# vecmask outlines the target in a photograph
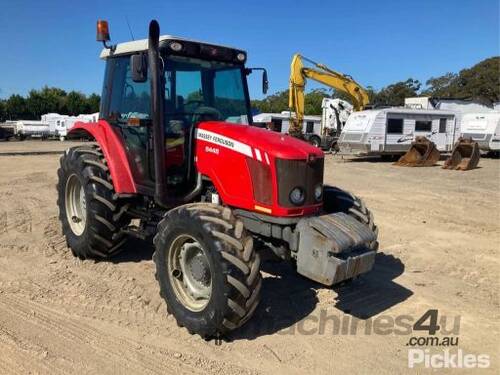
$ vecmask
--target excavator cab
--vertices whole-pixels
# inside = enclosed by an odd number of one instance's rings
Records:
[[[440,158],[440,154],[434,142],[431,141],[425,137],[421,136],[417,136],[412,143],[409,150],[396,162],[393,164],[398,166],[415,167],[423,167],[434,166]]]
[[[479,162],[480,156],[479,145],[470,138],[460,137],[454,146],[450,157],[446,160],[444,164],[443,169],[451,169],[460,170],[464,171],[476,168]]]

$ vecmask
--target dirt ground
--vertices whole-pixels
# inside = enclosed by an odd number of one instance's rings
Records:
[[[439,168],[400,168],[386,162],[362,160],[348,161],[327,155],[325,182],[347,189],[361,196],[372,210],[380,229],[380,250],[371,273],[349,284],[328,289],[296,276],[288,265],[269,261],[262,266],[265,272],[261,302],[252,322],[220,344],[190,335],[167,314],[155,280],[151,244],[137,240],[131,241],[123,253],[110,262],[79,261],[71,255],[60,232],[57,216],[55,184],[59,155],[0,155],[0,374],[31,373],[54,374],[65,373],[123,374],[176,373],[255,374],[259,373],[300,374],[364,373],[369,374],[423,373],[423,365],[413,370],[408,369],[408,342],[411,336],[429,336],[423,331],[402,334],[390,329],[368,329],[383,319],[393,321],[402,316],[413,323],[429,309],[438,309],[439,317],[447,317],[446,327],[459,316],[459,348],[466,353],[490,355],[491,365],[487,372],[497,373],[500,347],[498,282],[500,235],[500,160],[482,159],[478,169],[467,172],[446,171]],[[1,142],[0,153],[40,149],[51,151],[50,143],[30,142],[12,144]],[[59,150],[69,145],[56,141],[51,145]],[[443,348],[424,347],[435,353],[443,352]],[[335,321],[342,321],[342,329],[335,331]]]

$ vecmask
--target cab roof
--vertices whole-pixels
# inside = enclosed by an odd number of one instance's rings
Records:
[[[132,54],[136,52],[142,52],[147,51],[148,47],[148,39],[143,39],[139,40],[131,41],[127,42],[119,43],[113,46],[113,52],[111,49],[103,48],[100,55],[100,59],[105,59],[111,56],[124,55],[128,54]],[[218,47],[222,47],[236,50],[240,51],[242,50],[231,47],[220,45],[216,45],[212,43],[208,43],[200,41],[178,37],[170,35],[163,35],[159,37],[159,44],[161,49],[163,43],[164,45],[166,41],[192,42]]]

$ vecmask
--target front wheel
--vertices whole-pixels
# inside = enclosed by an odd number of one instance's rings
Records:
[[[316,146],[314,147],[320,148],[321,146],[321,140],[320,138],[316,136],[312,136],[309,141],[311,145]]]
[[[159,283],[161,296],[166,301],[168,313],[173,314],[179,326],[185,326],[189,332],[207,338],[226,333],[243,325],[253,314],[258,304],[261,285],[260,264],[259,255],[254,251],[252,238],[245,230],[241,221],[235,218],[230,209],[213,204],[203,203],[195,203],[178,207],[168,212],[158,226],[158,232],[154,239],[155,251],[153,258],[156,265],[156,276]]]
[[[120,250],[126,239],[121,229],[128,225],[128,220],[125,216],[124,205],[116,198],[114,189],[105,159],[99,147],[93,145],[73,147],[67,150],[60,160],[60,167],[58,171],[58,198],[59,216],[62,226],[62,231],[73,254],[81,259],[97,259],[110,257]]]
[[[364,203],[363,200],[355,195],[336,187],[325,185],[323,193],[323,205],[325,213],[331,213],[342,212],[348,214],[358,221],[368,226],[375,234],[376,238],[378,237],[378,228],[374,221],[374,216]],[[370,249],[374,251],[378,251],[379,244],[376,239],[369,244]]]

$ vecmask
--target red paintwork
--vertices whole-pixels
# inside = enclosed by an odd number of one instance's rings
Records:
[[[196,167],[200,173],[210,178],[224,203],[233,207],[261,213],[266,213],[255,209],[256,204],[271,211],[266,214],[274,216],[302,216],[317,213],[320,209],[322,204],[313,205],[299,208],[282,208],[277,203],[277,187],[274,163],[276,158],[289,159],[306,159],[312,155],[317,158],[323,158],[325,154],[321,150],[305,142],[286,135],[246,125],[233,124],[222,122],[203,122],[197,128],[208,131],[230,138],[251,147],[252,157],[257,160],[256,149],[260,150],[261,162],[271,169],[272,177],[269,188],[273,190],[273,205],[264,205],[254,200],[253,195],[252,180],[246,162],[247,156],[232,149],[220,146],[198,138],[196,142]],[[70,134],[84,131],[90,134],[101,147],[108,164],[115,189],[117,193],[137,193],[128,161],[123,140],[110,124],[100,119],[98,123],[78,123],[71,129]],[[167,151],[167,165],[180,164],[184,148],[180,145]]]
[[[312,155],[318,158],[323,158],[324,154],[320,149],[290,136],[246,125],[240,125],[221,122],[206,122],[200,124],[198,128],[225,136],[251,146],[253,158],[256,158],[255,147],[261,152],[262,163],[267,164],[264,153],[267,153],[272,174],[272,180],[268,189],[273,189],[273,205],[264,205],[253,200],[252,180],[245,160],[247,156],[226,147],[218,146],[199,138],[196,142],[196,165],[198,170],[212,180],[223,202],[230,206],[265,213],[255,209],[255,205],[261,206],[271,210],[270,215],[275,216],[301,216],[315,213],[321,208],[321,204],[298,208],[288,208],[280,207],[277,203],[277,186],[274,164],[275,158],[290,159],[305,159]],[[213,152],[214,148],[218,150],[218,155]]]
[[[137,193],[136,188],[125,150],[125,146],[122,138],[110,124],[104,120],[100,120],[96,123],[87,123],[77,122],[67,134],[78,136],[78,133],[84,132],[90,134],[100,146],[106,159],[116,193]]]

